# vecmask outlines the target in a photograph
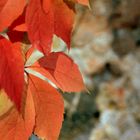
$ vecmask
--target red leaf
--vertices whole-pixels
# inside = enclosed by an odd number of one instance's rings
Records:
[[[71,92],[78,92],[85,89],[84,83],[83,82],[82,77],[79,70],[77,66],[73,61],[73,60],[63,53],[59,52],[60,53],[52,53],[48,56],[46,56],[42,58],[39,60],[41,68],[37,63],[29,68],[31,68],[31,69],[39,72],[45,76],[50,80],[57,86],[64,91]]]
[[[20,108],[21,101],[23,89],[24,87],[24,65],[20,48],[20,44],[19,43],[13,44],[7,40],[3,38],[0,38],[0,73],[0,89],[4,89],[12,101],[14,101],[18,109]]]
[[[20,41],[20,42],[24,41],[25,35],[25,33],[27,30],[25,23],[25,9],[24,12],[21,14],[23,15],[21,15],[9,26],[8,31],[7,33],[9,37],[11,42],[16,42]]]
[[[67,4],[62,1],[64,0],[54,0],[53,8],[54,16],[54,34],[55,34],[59,37],[60,37],[65,41],[68,46],[69,49],[70,47],[70,42],[71,32],[73,27],[74,19],[74,12],[73,10],[69,8]],[[45,3],[47,6],[47,1],[48,0],[44,0],[44,7],[45,7]],[[46,3],[45,2],[46,1]]]
[[[0,139],[3,140],[28,140],[29,138],[29,137],[33,131],[33,129],[35,122],[35,113],[33,100],[32,96],[30,92],[28,92],[26,99],[25,104],[23,104],[23,112],[21,113],[18,112],[16,108],[11,104],[13,103],[9,103],[10,101],[9,102],[8,98],[4,92],[1,92],[0,95],[1,95],[0,98],[3,98],[4,102],[3,106],[7,106],[7,102],[9,106],[9,110],[5,113],[4,111],[6,110],[3,110],[3,114],[1,115],[0,116]],[[2,113],[1,111],[0,114]]]
[[[84,6],[89,6],[89,0],[78,0],[76,1],[80,4],[86,5]]]
[[[62,38],[68,45],[69,47],[70,43],[70,38],[72,27],[74,16],[74,12],[68,7],[66,3],[63,2],[63,0],[53,0],[55,1],[49,0],[43,0],[43,2],[40,0],[30,0],[27,10],[26,17],[26,22],[28,30],[29,38],[31,41],[34,47],[38,48],[39,50],[45,54],[47,54],[51,51],[51,47],[53,34],[55,34]]]
[[[26,9],[27,8],[25,8],[22,14],[15,20],[14,21],[9,27],[8,29],[11,30],[19,31],[26,32],[27,30],[27,28],[25,24],[25,15],[26,11],[25,13]]]
[[[24,40],[24,38],[25,32],[15,31],[16,30],[11,30],[11,31],[7,33],[9,38],[12,43],[19,42],[23,42]]]
[[[61,129],[63,119],[64,107],[63,100],[60,94],[52,87],[46,82],[38,78],[31,75],[29,75],[29,87],[31,90],[33,94],[34,98],[36,114],[36,119],[35,132],[33,132],[39,136],[39,137],[44,138],[48,140],[57,140],[58,137],[60,132],[60,127]]]
[[[0,32],[2,31],[9,26],[10,26],[10,25],[14,20],[18,18],[19,15],[21,15],[24,9],[26,2],[26,0],[0,0]]]

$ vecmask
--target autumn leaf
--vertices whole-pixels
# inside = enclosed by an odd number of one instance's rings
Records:
[[[26,23],[28,31],[29,38],[32,43],[34,47],[38,48],[39,50],[45,54],[46,54],[50,53],[51,49],[52,39],[54,34],[55,34],[60,37],[70,46],[70,39],[72,27],[73,26],[74,14],[73,10],[69,8],[67,4],[62,1],[64,0],[53,0],[55,1],[49,0],[42,0],[44,1],[38,0],[30,0],[29,4],[27,8],[26,19]]]
[[[89,0],[77,0],[78,3],[86,6],[89,6]]]
[[[7,94],[10,98],[16,105],[18,109],[20,109],[21,101],[24,85],[24,65],[22,56],[20,48],[20,43],[17,43],[13,44],[9,41],[4,38],[0,38],[0,73],[0,89],[4,89],[5,90]]]
[[[15,20],[13,22],[9,27],[8,29],[11,30],[17,31],[26,32],[27,30],[27,28],[25,22],[25,18],[26,8],[25,6],[23,13]]]
[[[61,52],[57,52],[59,53],[52,53],[48,56],[46,56],[42,58],[39,60],[39,64],[37,63],[29,67],[31,69],[36,71],[40,73],[46,77],[51,81],[58,87],[64,91],[71,92],[78,92],[85,89],[84,83],[83,82],[82,77],[79,70],[77,65],[75,64],[71,58],[70,58],[65,54]]]
[[[13,21],[13,23],[9,26],[7,34],[10,40],[10,41],[14,43],[15,42],[24,42],[25,41],[25,37],[27,29],[25,23],[25,13],[26,9],[25,7],[23,14],[22,12],[22,16],[21,14],[17,19]]]
[[[6,28],[9,26],[10,26],[11,23],[21,15],[24,9],[26,2],[26,0],[0,0],[0,32],[1,32]]]
[[[75,4],[78,3],[88,5],[88,0],[0,0],[0,32],[7,28],[4,32],[8,39],[0,36],[0,111],[0,140],[28,140],[31,134],[33,133],[40,137],[49,140],[56,140],[58,139],[63,120],[64,106],[63,99],[60,93],[55,89],[58,88],[68,92],[78,92],[85,89],[81,74],[77,66],[72,59],[62,52],[52,53],[51,51],[52,41],[54,34],[63,39],[70,49],[70,41],[72,29],[74,21],[75,9]],[[32,55],[38,49],[39,55]],[[51,86],[52,83],[56,85],[56,88]],[[30,39],[32,46],[28,45]],[[11,43],[20,41],[20,43]],[[33,73],[29,71],[33,69]],[[45,76],[44,80],[41,76]],[[27,37],[28,32],[28,39],[23,37]],[[22,43],[26,44],[21,46]]]
[[[33,130],[34,125],[35,121],[35,113],[33,100],[31,92],[29,90],[28,92],[25,103],[22,107],[23,107],[23,112],[19,112],[11,101],[8,97],[6,93],[2,90],[0,92],[0,101],[2,101],[2,103],[0,107],[0,138],[2,140],[28,140]],[[1,110],[1,108],[2,108],[4,109]],[[4,107],[7,106],[6,108]]]
[[[13,105],[13,104],[9,98],[8,99],[8,95],[3,91],[5,90],[0,90],[0,116],[1,116],[7,112]]]
[[[29,75],[29,87],[33,95],[34,99],[36,115],[36,123],[34,133],[40,137],[49,140],[57,140],[57,139],[59,135],[62,124],[63,119],[64,107],[63,100],[60,94],[52,87],[46,82],[42,80],[41,79],[31,75]]]

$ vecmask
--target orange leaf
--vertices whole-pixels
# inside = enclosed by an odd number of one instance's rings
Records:
[[[46,56],[44,57],[39,60],[40,66],[36,63],[36,64],[30,67],[30,69],[34,70],[40,73],[45,76],[57,86],[64,91],[71,92],[78,92],[85,89],[85,88],[82,77],[79,70],[77,65],[73,62],[73,60],[63,53],[61,52],[57,52],[59,53],[52,53],[48,56]]]
[[[22,95],[24,86],[24,65],[22,56],[20,48],[20,44],[18,43],[13,44],[7,40],[3,38],[0,38],[0,89],[4,89],[12,101],[14,101],[18,109],[20,108]]]
[[[7,112],[4,111],[6,110],[1,110],[4,112],[0,112],[0,139],[3,140],[28,140],[33,130],[34,125],[35,121],[35,112],[34,107],[33,100],[32,96],[30,92],[28,92],[26,99],[26,103],[24,105],[24,110],[21,114],[13,105],[12,102],[10,102],[7,96],[4,92],[5,91],[1,91],[0,95],[0,99],[4,100],[4,102],[3,106],[7,106],[7,102],[9,107],[9,108]]]
[[[10,26],[9,25],[8,32],[7,33],[9,37],[11,42],[16,42],[20,41],[20,42],[24,41],[25,37],[25,33],[27,30],[25,23],[25,9],[24,12],[21,14],[23,15],[21,15],[15,20],[14,21]]]
[[[0,0],[0,32],[4,30],[6,28],[17,18],[18,18],[19,15],[21,15],[24,9],[26,2],[26,0]]]
[[[48,140],[57,140],[58,137],[60,132],[60,129],[62,125],[64,108],[63,100],[60,94],[52,87],[46,82],[38,78],[31,75],[29,75],[29,87],[33,93],[35,106],[36,114],[36,119],[35,132],[33,132],[39,136],[39,137],[44,138]]]
[[[89,6],[89,0],[77,0],[78,3],[86,6]]]
[[[27,25],[29,38],[32,43],[34,47],[38,48],[39,50],[45,54],[46,54],[50,53],[51,49],[52,40],[53,34],[55,34],[63,39],[68,45],[69,47],[70,43],[70,38],[72,27],[73,22],[74,18],[74,14],[73,10],[68,7],[66,3],[63,2],[63,0],[42,0],[44,1],[38,0],[30,0],[27,10],[26,17],[26,23]]]

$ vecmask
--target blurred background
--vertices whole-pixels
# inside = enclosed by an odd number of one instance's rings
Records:
[[[70,52],[70,55],[79,66],[84,78],[85,83],[90,93],[64,93],[65,105],[65,118],[59,140],[140,140],[140,0],[90,0],[91,6],[90,10],[86,7],[77,5],[77,13],[75,27],[72,40],[72,48]]]

